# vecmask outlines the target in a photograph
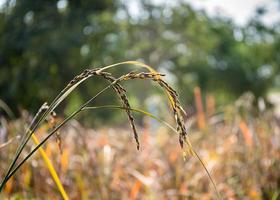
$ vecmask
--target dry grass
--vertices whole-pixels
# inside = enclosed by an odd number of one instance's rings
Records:
[[[189,157],[184,162],[176,135],[170,132],[167,128],[159,126],[156,132],[152,131],[152,121],[148,121],[144,128],[139,129],[141,146],[141,151],[136,151],[134,145],[131,145],[131,139],[128,129],[110,128],[100,128],[96,130],[91,128],[85,128],[75,120],[71,120],[61,131],[62,139],[62,153],[61,155],[55,139],[49,140],[47,147],[50,157],[54,162],[67,192],[71,199],[197,199],[215,199],[215,194],[203,169],[195,157]],[[276,119],[271,112],[267,112],[258,117],[253,117],[248,110],[245,114],[250,120],[241,117],[235,112],[239,109],[235,106],[227,106],[224,111],[209,118],[203,131],[196,128],[196,116],[190,119],[191,133],[192,142],[204,161],[217,183],[219,191],[224,199],[275,199],[279,198],[280,174],[280,129]],[[34,197],[41,199],[45,198],[56,199],[58,195],[54,188],[55,186],[37,153],[14,177],[11,183],[5,188],[4,196],[17,195],[28,199]],[[239,127],[241,122],[245,123],[252,136],[253,147],[248,146],[247,141],[244,137],[243,129]],[[1,161],[9,161],[14,150],[14,145],[7,145],[5,149],[6,154],[1,154]],[[23,126],[24,121],[18,120],[9,123],[8,132],[14,132],[16,128]],[[39,131],[38,136],[42,136],[48,131],[49,125],[45,124]],[[7,168],[7,162],[3,162],[2,168]]]

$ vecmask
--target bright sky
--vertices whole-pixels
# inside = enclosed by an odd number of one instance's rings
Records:
[[[276,0],[186,0],[184,1],[188,2],[194,7],[198,9],[202,9],[206,10],[207,14],[214,15],[218,13],[231,18],[238,24],[240,25],[244,25],[247,21],[253,14],[255,9],[260,6],[265,6],[268,10],[267,14],[263,17],[264,22],[268,24],[271,24],[272,22],[280,19],[280,10],[279,5],[277,9],[277,5]]]

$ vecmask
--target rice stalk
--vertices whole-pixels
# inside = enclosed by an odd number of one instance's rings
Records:
[[[1,184],[0,189],[0,193],[1,191],[5,185],[5,184],[14,174],[35,152],[53,135],[64,125],[71,119],[75,116],[82,111],[82,109],[88,105],[96,98],[101,94],[108,90],[112,85],[116,83],[119,79],[118,79],[103,89],[91,98],[65,119],[56,127],[31,151],[17,166],[8,170],[9,173],[6,173],[6,174]],[[13,160],[12,164],[17,162],[16,161],[16,160]]]
[[[37,119],[43,111],[49,109],[49,108],[46,102],[40,107],[40,108],[33,119],[26,131],[24,135],[21,140],[20,144],[15,153],[15,155],[12,162],[11,163],[5,175],[5,176],[0,185],[0,192],[1,192],[4,186],[7,181],[7,179],[6,179],[9,174],[14,166],[18,158],[24,147],[34,132],[35,130],[35,128],[33,132],[30,131],[32,127],[35,123]]]
[[[64,200],[68,200],[69,198],[60,180],[54,167],[52,163],[43,149],[40,146],[39,151],[50,173],[53,178],[54,181],[58,188],[58,189],[62,196]],[[32,123],[30,124],[34,123],[34,119],[35,121],[41,114],[43,111],[48,109],[48,106],[46,102],[40,107],[40,108],[38,112],[36,114],[34,118]],[[32,134],[31,136],[33,141],[37,145],[40,143],[35,135],[36,134]],[[52,115],[54,115],[53,113]]]
[[[71,119],[83,110],[96,98],[110,88],[113,88],[118,95],[128,115],[129,121],[132,127],[137,145],[138,150],[139,148],[139,144],[138,137],[134,123],[133,117],[130,112],[131,108],[128,101],[125,93],[125,89],[120,85],[120,82],[132,79],[150,79],[158,83],[164,90],[166,92],[173,111],[177,126],[177,130],[175,132],[179,133],[179,142],[182,149],[185,143],[192,150],[191,144],[187,138],[187,134],[186,129],[184,125],[183,115],[185,115],[185,112],[182,108],[178,98],[178,95],[175,90],[170,87],[166,82],[161,79],[162,74],[157,73],[156,71],[149,66],[139,62],[135,61],[128,61],[124,62],[111,65],[101,68],[87,69],[79,75],[74,77],[74,78],[59,94],[41,116],[35,117],[27,130],[22,142],[17,150],[15,157],[7,172],[5,177],[0,186],[0,192],[5,184],[23,164],[28,159],[54,134],[64,125]],[[32,135],[40,124],[73,90],[83,82],[89,78],[94,75],[101,76],[111,83],[95,95],[82,105],[75,111],[65,119],[57,126],[17,165],[15,166],[20,154]],[[142,72],[138,73],[132,72],[128,74],[122,76],[117,79],[113,78],[110,73],[103,71],[110,68],[127,64],[131,64],[135,66],[143,67],[149,70],[151,72]],[[199,159],[202,164],[206,170],[208,172],[205,166],[203,165],[202,160]]]
[[[35,130],[39,125],[42,120],[46,118],[49,113],[53,112],[54,108],[58,106],[60,102],[64,99],[82,82],[91,76],[96,75],[104,77],[111,82],[115,79],[110,76],[110,74],[106,72],[101,72],[105,68],[97,69],[93,69],[89,70],[89,69],[84,70],[81,74],[74,77],[70,82],[55,99],[52,104],[48,107],[39,120],[36,122],[38,115],[36,115],[31,124],[23,139],[25,139],[17,150],[15,158],[12,163],[5,177],[7,177],[11,171],[15,164],[15,163],[23,149],[26,144]],[[129,108],[130,106],[124,92],[123,88],[119,85],[117,85],[118,81],[114,81],[114,84],[111,84],[111,86],[116,85],[116,86],[112,87],[117,91],[123,104]],[[146,78],[152,78],[155,80],[161,81],[161,85],[165,87],[168,90],[169,94],[174,94],[173,90],[159,78],[157,78],[161,76],[157,73],[153,73],[153,75],[147,76],[148,73],[142,74]],[[134,136],[137,143],[137,149],[139,149],[139,144],[138,137],[135,126],[133,122],[133,118],[128,109],[127,110],[128,117],[132,128],[134,132]],[[177,107],[175,107],[174,112],[176,120],[179,122],[178,131],[181,126],[182,133],[186,133],[182,127],[184,127],[181,121],[179,114],[177,118],[177,113],[176,111]],[[130,73],[129,74],[121,77],[119,81],[123,80],[136,78],[136,74]],[[181,148],[183,145],[182,134],[180,134],[180,140]],[[6,180],[6,178],[1,182],[0,192]],[[177,105],[173,99],[173,105]],[[141,74],[139,78],[142,78]],[[120,63],[123,64],[125,63]],[[118,65],[113,65],[116,66]],[[175,96],[177,95],[172,95]]]
[[[53,101],[50,105],[48,109],[43,113],[39,119],[38,120],[35,116],[32,122],[26,131],[21,143],[20,144],[16,151],[14,158],[9,168],[5,177],[10,173],[21,153],[24,147],[27,143],[32,135],[43,120],[67,97],[77,86],[90,77],[94,75],[98,75],[103,71],[110,68],[123,65],[131,64],[131,65],[143,67],[147,69],[151,72],[153,73],[157,73],[153,68],[143,63],[135,61],[126,61],[124,62],[118,63],[101,68],[96,68],[91,70],[87,69],[85,70],[80,74],[74,77],[74,79],[69,82],[69,83],[59,94]],[[0,192],[2,191],[3,187],[4,184],[6,180],[4,179],[1,183],[0,188]],[[174,104],[172,98],[169,97],[172,106]],[[181,110],[183,111],[182,107]]]
[[[9,167],[7,172],[0,186],[0,192],[1,192],[3,188],[7,178],[9,174],[12,170],[16,163],[23,149],[33,134],[40,124],[49,114],[53,112],[56,107],[60,104],[60,102],[64,100],[77,86],[88,78],[94,75],[102,76],[104,77],[110,75],[109,73],[99,71],[98,67],[95,69],[90,69],[92,70],[87,69],[85,70],[80,74],[74,77],[69,83],[59,94],[49,106],[45,103],[43,105],[39,110],[33,119],[26,131],[19,146],[16,151],[14,158],[10,166]],[[133,119],[132,115],[129,115],[130,122],[132,125],[134,133],[137,137],[136,129],[133,123]],[[117,83],[119,81],[116,81],[110,85],[110,87]],[[123,94],[122,96],[122,100],[126,100]],[[128,105],[127,104],[128,101],[123,104]],[[129,114],[128,110],[127,113]]]
[[[12,169],[14,166],[23,148],[26,144],[29,139],[34,132],[35,128],[37,128],[40,122],[46,113],[47,112],[52,112],[55,106],[51,106],[57,104],[57,101],[60,101],[67,96],[66,93],[69,94],[69,90],[73,90],[72,88],[77,86],[77,84],[81,83],[82,80],[84,80],[92,75],[100,75],[101,71],[97,69],[92,69],[94,70],[86,70],[81,74],[75,77],[66,87],[68,89],[65,89],[63,94],[59,94],[57,98],[55,99],[53,104],[51,104],[43,115],[37,122],[33,127],[33,131],[30,131],[29,134],[26,139],[22,146],[20,146],[21,149],[19,150],[15,160],[13,160],[13,161],[5,177],[1,184],[0,188],[0,192],[5,183],[19,168],[41,145],[45,142],[61,127],[76,115],[93,100],[108,89],[122,80],[125,80],[130,77],[129,74],[125,75],[122,76],[114,81],[109,85],[99,92],[93,97],[90,99],[78,109],[75,111],[55,128],[51,132],[46,138],[42,140],[42,142],[38,145],[13,169]],[[138,142],[138,137],[136,132],[135,134],[135,138]],[[109,73],[103,73],[103,75],[109,75]],[[127,106],[127,102],[123,103]],[[37,121],[34,118],[33,122]],[[32,124],[29,126],[32,127]]]
[[[45,109],[46,111],[42,114],[40,118],[38,113],[41,113],[41,108],[34,118],[27,130],[20,145],[17,150],[14,158],[5,176],[6,178],[13,168],[23,149],[36,129],[39,125],[48,115],[49,114],[54,111],[54,110],[60,103],[62,101],[81,83],[90,77],[95,75],[104,77],[111,82],[112,82],[112,78],[109,78],[110,74],[106,72],[102,72],[103,68],[96,68],[92,69],[87,69],[85,70],[80,74],[74,77],[69,83],[59,94],[51,104],[50,106]],[[133,130],[135,139],[137,143],[137,149],[139,149],[139,143],[137,134],[132,115],[129,113],[129,109],[126,111],[128,115],[129,121]],[[117,91],[122,101],[124,106],[129,106],[129,104],[124,93],[123,94],[124,90],[118,85],[114,87]],[[4,185],[6,181],[5,177],[0,186],[0,191],[2,190]],[[125,62],[117,64],[111,66],[114,66],[126,64],[129,64]],[[115,81],[111,86],[115,85],[118,81]],[[144,65],[146,64],[141,64]],[[38,120],[36,119],[39,118]]]

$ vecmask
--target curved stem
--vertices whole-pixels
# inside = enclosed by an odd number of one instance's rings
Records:
[[[97,97],[108,89],[113,85],[117,83],[120,79],[121,78],[117,79],[109,85],[95,95],[95,96],[88,100],[88,101],[75,111],[62,122],[43,140],[22,160],[13,170],[11,169],[10,171],[5,177],[0,186],[0,191],[1,191],[5,184],[13,175],[23,164],[23,163],[41,147],[54,133],[66,123],[76,115],[85,107],[92,101]],[[30,137],[27,138],[30,138],[31,136],[33,134],[30,134]],[[19,155],[18,156],[19,158]]]

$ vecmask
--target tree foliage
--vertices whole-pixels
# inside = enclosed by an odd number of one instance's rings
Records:
[[[1,9],[0,18],[0,97],[16,111],[19,106],[35,111],[43,101],[50,101],[65,85],[74,75],[82,71],[85,67],[92,66],[98,67],[125,60],[141,59],[145,62],[168,74],[184,96],[183,100],[191,95],[193,87],[198,85],[205,91],[209,91],[227,96],[223,101],[236,97],[247,91],[251,91],[258,97],[265,97],[268,90],[275,85],[275,81],[279,72],[279,50],[280,46],[279,33],[276,26],[268,27],[260,21],[260,16],[266,13],[258,11],[253,19],[244,27],[237,26],[231,20],[220,17],[210,17],[202,11],[195,10],[189,5],[180,1],[173,5],[163,4],[157,5],[144,1],[139,1],[140,9],[140,14],[135,14],[129,9],[128,2],[107,0],[103,1],[93,0],[72,1],[62,0],[41,1],[20,0],[16,1],[7,1]],[[71,98],[72,104],[85,98],[102,87],[102,81],[95,81],[82,87],[76,95]],[[148,87],[137,98],[144,98],[143,94],[150,92]],[[99,100],[106,103],[106,98]],[[139,87],[146,87],[139,83]]]

